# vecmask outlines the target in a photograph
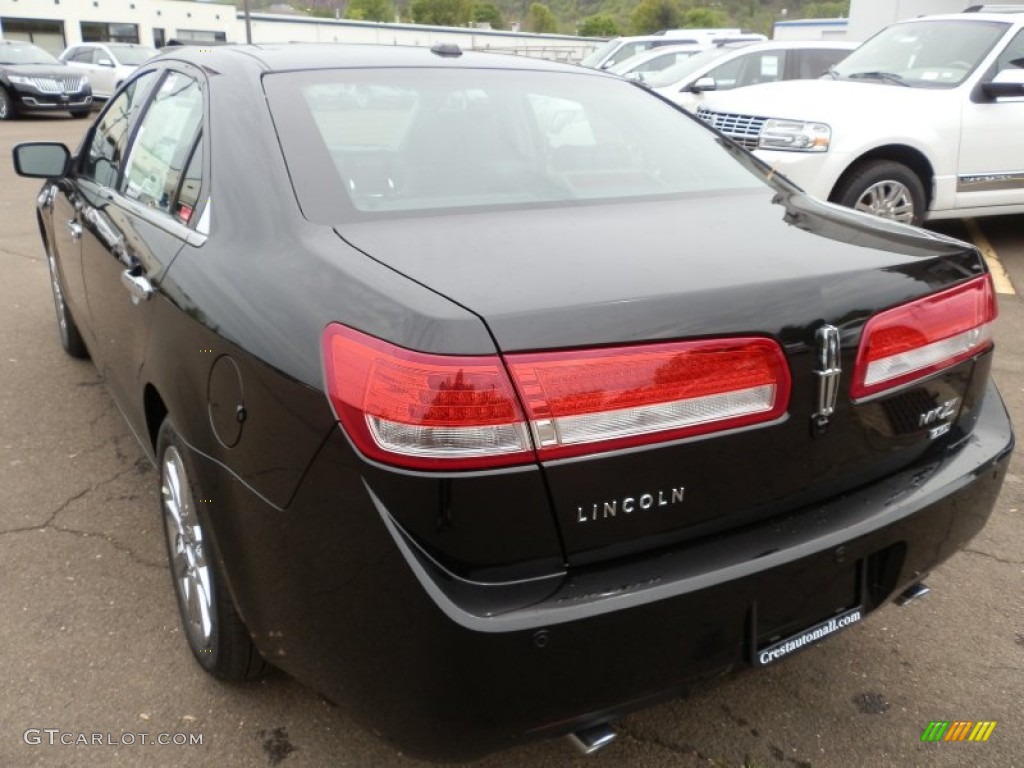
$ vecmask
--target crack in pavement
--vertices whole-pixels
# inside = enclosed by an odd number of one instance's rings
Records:
[[[1014,560],[1001,557],[981,550],[970,548],[966,548],[961,550],[966,553],[973,554],[988,558],[1004,564],[1024,565],[1024,561],[1020,560]]]
[[[93,532],[81,530],[58,524],[57,517],[72,504],[77,501],[107,485],[111,484],[124,475],[138,471],[138,462],[133,462],[131,466],[124,468],[113,475],[93,485],[74,494],[63,501],[50,513],[44,522],[35,525],[18,527],[6,529],[0,529],[0,536],[37,531],[52,530],[58,532],[71,534],[84,538],[96,537],[102,539],[111,545],[115,550],[124,554],[133,562],[142,566],[161,569],[165,567],[163,563],[155,563],[138,556],[132,549],[109,534],[101,532]]]
[[[0,254],[24,258],[31,261],[43,263],[46,261],[45,257],[33,257],[26,254],[8,250],[4,248],[0,247]]]

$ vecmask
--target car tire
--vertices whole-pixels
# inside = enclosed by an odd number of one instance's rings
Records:
[[[89,353],[77,325],[65,300],[62,280],[56,258],[47,250],[47,259],[51,285],[62,348],[70,356],[77,359],[89,359]]]
[[[12,119],[14,117],[15,111],[13,101],[5,88],[0,87],[0,121]]]
[[[92,110],[86,109],[84,110],[76,110],[70,111],[71,117],[75,119],[80,119],[88,117],[91,111]]]
[[[915,172],[901,163],[887,160],[871,160],[854,165],[844,176],[829,199],[841,205],[863,211],[879,217],[911,224],[919,225],[923,222],[926,205],[925,185]]]
[[[209,543],[209,519],[201,500],[205,497],[199,488],[190,453],[169,419],[165,419],[158,432],[156,455],[159,463],[161,494],[161,513],[172,582],[179,608],[183,631],[193,656],[205,671],[221,680],[236,681],[257,679],[266,671],[267,665],[256,648],[227,590],[213,550]]]

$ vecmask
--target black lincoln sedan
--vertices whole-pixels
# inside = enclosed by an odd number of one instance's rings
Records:
[[[894,601],[920,596],[924,578],[985,526],[1006,471],[1014,435],[990,375],[997,301],[983,259],[965,243],[813,200],[722,136],[647,91],[603,73],[516,57],[399,47],[282,45],[173,50],[145,64],[105,108],[75,153],[58,144],[21,144],[13,155],[18,173],[46,179],[37,201],[62,345],[70,355],[93,358],[126,420],[159,470],[170,571],[188,644],[202,668],[228,681],[258,676],[271,663],[339,702],[403,748],[425,755],[467,757],[529,739],[572,733],[588,749],[611,739],[616,718],[701,678],[737,669],[800,661],[796,653]]]
[[[92,99],[92,89],[87,77],[72,69],[39,47],[27,42],[0,40],[0,120],[10,119],[21,113],[38,112],[68,111],[74,118],[83,118],[90,114]]]

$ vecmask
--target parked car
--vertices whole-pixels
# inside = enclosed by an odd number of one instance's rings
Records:
[[[702,43],[686,43],[677,45],[660,46],[640,53],[607,68],[608,72],[634,80],[645,81],[647,77],[689,59],[695,55],[709,49],[710,45]]]
[[[81,118],[89,114],[92,102],[92,93],[88,78],[70,70],[46,51],[30,43],[17,41],[0,40],[0,120],[9,120],[21,113],[36,112],[69,111],[72,117]]]
[[[74,155],[60,143],[23,143],[13,150],[17,173],[46,179],[36,199],[62,345],[72,356],[90,356],[159,475],[161,514],[185,638],[200,667],[222,679],[245,680],[272,663],[356,712],[376,730],[417,755],[465,758],[521,741],[570,733],[590,748],[609,741],[615,718],[700,678],[743,667],[765,667],[864,618],[895,598],[920,595],[919,581],[983,528],[1003,481],[1013,443],[1012,427],[990,376],[996,303],[985,262],[972,245],[819,202],[667,102],[613,75],[532,59],[424,47],[291,45],[180,50],[143,64],[106,106]],[[337,104],[332,95],[345,85],[373,85],[406,94],[388,109]]]
[[[692,112],[702,103],[706,93],[728,90],[763,83],[797,79],[811,79],[820,77],[857,47],[857,43],[825,41],[797,42],[758,42],[737,46],[719,46],[684,60],[673,66],[644,77],[644,83],[662,95]]]
[[[69,47],[58,57],[72,68],[87,73],[93,88],[94,96],[105,99],[110,97],[125,79],[140,65],[158,53],[154,48],[132,43],[103,42],[105,43],[82,43]]]
[[[755,42],[767,40],[763,34],[742,32],[737,29],[723,29],[719,30],[701,29],[688,30],[682,29],[665,31],[650,35],[613,38],[587,55],[579,62],[582,66],[597,69],[607,69],[636,55],[657,47],[684,44],[707,46],[730,42]]]
[[[887,27],[832,69],[830,79],[761,85],[726,94],[710,94],[697,114],[812,194],[884,217],[917,224],[924,220],[1024,212],[1024,141],[1020,140],[1024,117],[1024,13],[970,13],[913,18]]]

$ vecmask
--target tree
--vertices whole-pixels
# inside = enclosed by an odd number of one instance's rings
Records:
[[[558,31],[558,20],[548,6],[538,2],[533,2],[530,6],[527,13],[525,26],[527,31],[538,33],[552,33]]]
[[[472,16],[473,20],[478,23],[488,23],[492,29],[505,29],[505,22],[500,10],[493,2],[478,2],[473,5]]]
[[[850,2],[848,0],[836,2],[813,2],[806,5],[799,12],[800,18],[833,18],[848,17]]]
[[[654,33],[661,30],[679,28],[680,10],[676,0],[643,0],[636,7],[630,17],[630,25],[633,33],[639,35]]]
[[[472,12],[472,0],[413,0],[410,7],[412,18],[415,23],[444,26],[461,26],[466,24],[470,21]]]
[[[580,36],[591,37],[615,37],[621,35],[622,31],[617,21],[612,15],[605,13],[599,13],[583,19],[579,26],[578,33]]]
[[[347,19],[384,22],[392,22],[395,18],[395,10],[390,0],[349,0],[344,16]]]
[[[678,22],[680,28],[708,29],[725,27],[729,25],[729,17],[719,10],[707,8],[696,8],[685,11],[681,15]]]

